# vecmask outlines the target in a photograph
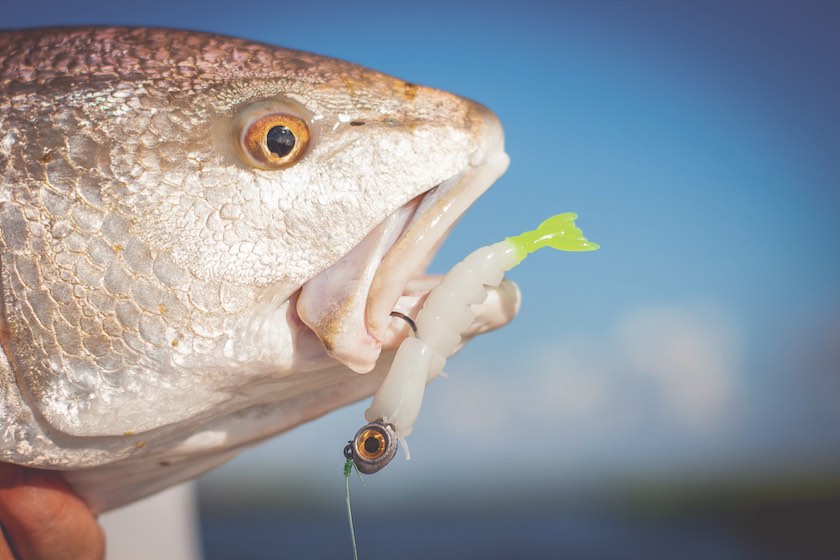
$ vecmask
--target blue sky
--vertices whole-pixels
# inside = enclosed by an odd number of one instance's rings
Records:
[[[840,8],[832,2],[510,2],[257,2],[16,2],[3,10],[3,27],[101,23],[171,26],[221,32],[339,57],[478,100],[496,112],[504,125],[512,167],[460,223],[433,266],[441,273],[474,248],[531,227],[552,212],[575,211],[586,235],[603,246],[596,254],[537,254],[511,274],[523,290],[523,311],[512,325],[474,342],[448,364],[449,379],[433,383],[411,441],[413,460],[399,461],[377,479],[379,501],[428,491],[429,485],[468,487],[479,471],[489,481],[508,476],[483,467],[516,468],[521,485],[534,488],[584,479],[595,481],[636,472],[696,473],[705,469],[777,468],[800,472],[840,464],[840,267],[840,107]],[[339,469],[341,443],[359,427],[365,403],[336,413],[248,453],[209,479],[221,483],[281,475],[317,482]]]

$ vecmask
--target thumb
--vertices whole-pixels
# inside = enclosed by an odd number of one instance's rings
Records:
[[[57,471],[38,470],[0,462],[0,522],[12,548],[22,560],[56,559],[101,560],[104,556],[105,545],[103,532],[92,513],[80,497],[76,495]]]

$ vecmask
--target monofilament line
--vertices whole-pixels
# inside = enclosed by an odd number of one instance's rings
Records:
[[[354,560],[358,560],[357,546],[356,542],[355,533],[350,501],[349,482],[351,471],[355,469],[355,464],[352,459],[348,458],[345,463],[344,468],[346,505],[349,524],[350,529]],[[358,476],[362,483],[366,484],[362,478],[360,473],[356,470]]]

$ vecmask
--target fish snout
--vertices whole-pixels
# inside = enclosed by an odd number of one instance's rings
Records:
[[[458,103],[462,130],[471,140],[461,148],[464,165],[458,172],[438,184],[432,184],[381,222],[355,247],[337,262],[304,285],[297,303],[297,311],[301,319],[321,340],[328,354],[356,372],[364,373],[373,369],[382,349],[396,346],[408,334],[405,325],[391,316],[393,311],[409,312],[417,307],[440,278],[427,276],[425,270],[455,223],[479,196],[484,193],[507,168],[509,159],[504,150],[503,127],[495,114],[481,104],[433,90],[427,90],[441,102]],[[496,312],[488,307],[487,313],[477,319],[483,326],[467,330],[467,335],[503,325],[512,317],[511,313]],[[518,293],[513,289],[500,305],[517,307]]]
[[[475,168],[487,164],[489,160],[495,158],[499,160],[498,165],[503,164],[502,174],[509,163],[509,158],[504,150],[504,135],[503,128],[499,119],[491,110],[477,102],[469,101],[467,116],[471,124],[471,128],[477,140],[475,149],[470,157],[470,165]]]

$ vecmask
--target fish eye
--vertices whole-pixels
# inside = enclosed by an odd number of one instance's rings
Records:
[[[255,101],[239,109],[231,122],[231,138],[238,156],[246,165],[264,170],[277,170],[292,166],[304,156],[312,139],[312,132],[309,125],[314,115],[300,104],[290,99],[275,98]]]
[[[239,124],[241,131],[239,138],[241,149],[249,163],[261,169],[272,170],[285,168],[294,164],[303,156],[310,139],[309,127],[303,120],[293,115],[284,113],[271,113]]]
[[[397,438],[392,426],[376,421],[363,426],[356,434],[349,446],[350,455],[359,471],[365,474],[375,473],[389,463],[396,453],[397,445]]]

